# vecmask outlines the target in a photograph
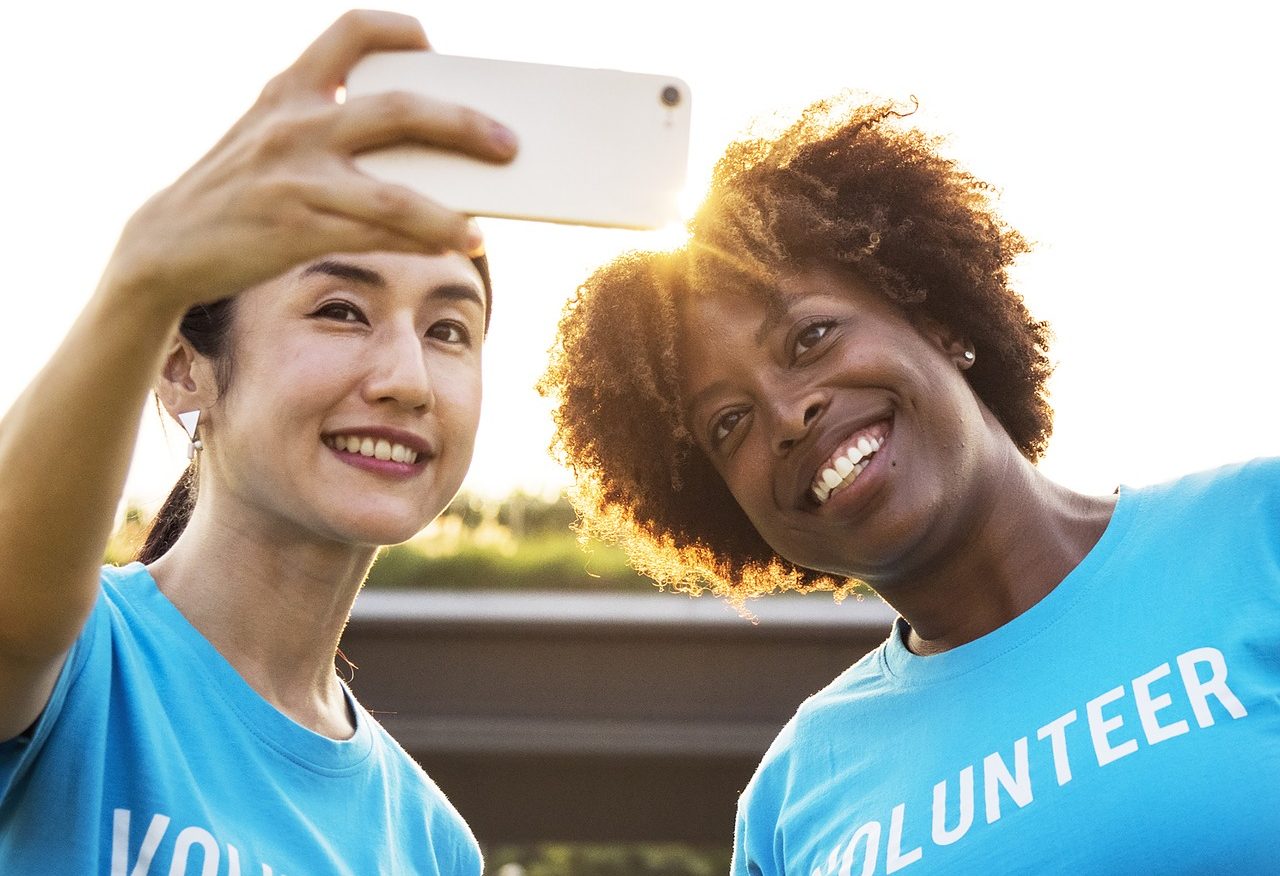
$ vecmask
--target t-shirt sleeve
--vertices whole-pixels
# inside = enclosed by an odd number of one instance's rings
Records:
[[[42,713],[29,730],[12,739],[0,743],[0,804],[19,782],[38,756],[53,727],[62,715],[65,705],[85,667],[96,650],[107,645],[109,638],[110,610],[104,594],[100,591],[96,602],[84,627],[69,651],[49,699]]]
[[[439,873],[452,876],[481,876],[483,869],[483,860],[479,844],[462,818],[435,785],[427,779],[435,799],[429,802],[427,830],[432,839],[436,867]]]
[[[1245,598],[1254,595],[1250,589],[1260,582],[1274,582],[1280,578],[1274,571],[1280,568],[1280,459],[1267,458],[1254,460],[1191,476],[1178,483],[1187,498],[1180,503],[1186,506],[1180,513],[1189,517],[1185,524],[1204,544],[1219,544],[1224,552],[1221,563],[1243,565],[1238,576],[1223,576],[1240,582],[1244,589],[1233,598]],[[1232,594],[1218,594],[1223,598],[1231,598]]]
[[[734,844],[731,867],[731,876],[774,876],[774,871],[770,869],[764,869],[751,852],[748,834],[749,828],[744,802],[740,799],[734,834]]]
[[[776,740],[739,799],[736,819],[731,869],[732,876],[783,876],[784,865],[780,863],[777,846],[779,813],[785,793],[784,780],[787,770],[779,761],[785,754],[792,728],[789,724]]]

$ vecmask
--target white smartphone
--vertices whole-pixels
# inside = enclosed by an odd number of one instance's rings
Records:
[[[689,87],[676,77],[602,69],[580,68],[445,55],[427,50],[369,54],[350,72],[346,84],[347,99],[391,90],[408,91],[475,108],[512,129],[519,139],[519,154],[509,165],[495,165],[440,149],[405,145],[357,155],[357,166],[373,176],[409,186],[449,208],[472,215],[627,228],[657,228],[679,218],[677,201],[686,177],[691,101]]]

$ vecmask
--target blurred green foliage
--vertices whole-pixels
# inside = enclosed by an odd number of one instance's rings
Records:
[[[411,544],[387,548],[375,563],[366,582],[368,588],[414,588],[460,590],[530,590],[581,591],[619,590],[648,592],[655,588],[653,582],[633,572],[627,565],[621,552],[597,544],[586,554],[574,536],[543,536],[521,541],[513,552],[504,552],[476,545],[465,545],[448,554],[430,555]]]
[[[470,494],[462,494],[415,540],[385,549],[374,565],[365,586],[383,588],[592,591],[607,590],[651,591],[654,583],[630,570],[621,551],[598,543],[582,544],[572,527],[576,516],[564,496],[547,498],[516,492],[499,501],[489,500]]]
[[[594,541],[584,545],[571,528],[576,516],[564,496],[547,498],[516,492],[498,501],[461,493],[431,525],[410,542],[383,549],[373,567],[366,586],[378,588],[466,590],[653,591],[654,583],[630,570],[621,551]],[[139,509],[130,507],[108,546],[105,561],[117,565],[132,560],[143,541],[149,521]]]
[[[141,547],[150,523],[141,510],[134,506],[129,505],[120,524],[109,540],[104,557],[104,563],[114,565],[123,565],[133,560]]]
[[[527,846],[500,846],[486,850],[486,872],[495,876],[722,876],[729,871],[730,853],[727,848],[710,849],[678,844],[548,844]]]

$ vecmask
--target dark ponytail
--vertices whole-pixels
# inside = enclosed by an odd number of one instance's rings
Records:
[[[165,554],[176,541],[189,520],[195,499],[196,464],[194,460],[185,470],[157,513],[147,531],[145,541],[134,560],[148,565]]]
[[[197,305],[186,312],[179,326],[180,333],[192,346],[194,350],[213,362],[215,381],[219,395],[226,391],[231,379],[231,363],[227,341],[234,311],[234,298],[226,298],[207,305]],[[135,559],[145,564],[149,564],[165,554],[177,540],[189,521],[196,498],[198,460],[193,460],[182,474],[150,525],[143,544]]]

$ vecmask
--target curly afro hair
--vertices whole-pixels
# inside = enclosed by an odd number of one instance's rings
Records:
[[[1053,416],[1046,398],[1048,326],[1033,318],[1009,283],[1008,268],[1029,244],[994,214],[992,189],[937,152],[941,140],[901,125],[902,114],[887,102],[842,109],[825,100],[812,105],[780,135],[732,143],[716,167],[708,196],[689,226],[690,241],[677,251],[628,253],[594,273],[567,304],[539,391],[557,400],[553,453],[573,471],[580,532],[624,547],[633,566],[662,585],[697,593],[708,589],[736,603],[779,589],[836,591],[838,599],[859,584],[795,566],[779,557],[759,536],[685,426],[680,384],[678,300],[727,288],[774,300],[778,275],[803,265],[822,264],[849,272],[905,310],[935,320],[967,338],[979,353],[967,379],[1025,457],[1034,462],[1044,453]]]

